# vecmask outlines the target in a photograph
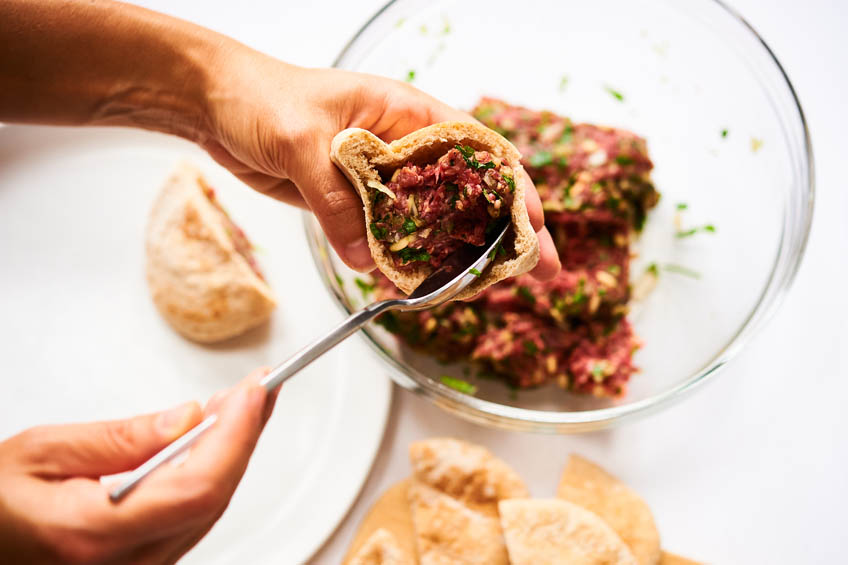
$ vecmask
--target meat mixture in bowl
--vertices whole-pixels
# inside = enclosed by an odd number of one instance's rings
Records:
[[[391,179],[385,183],[372,183],[373,219],[369,226],[374,238],[385,243],[398,269],[405,269],[425,263],[437,268],[446,257],[465,244],[484,245],[487,227],[494,225],[496,219],[509,214],[515,189],[514,173],[507,164],[485,151],[476,151],[471,147],[457,145],[439,158],[436,162],[424,165],[410,163],[392,173]]]
[[[468,303],[451,303],[426,312],[383,315],[380,322],[409,345],[447,361],[472,360],[484,373],[498,375],[520,389],[552,382],[571,391],[609,397],[622,396],[635,369],[631,358],[640,345],[626,317],[630,295],[629,266],[631,237],[642,229],[649,209],[656,205],[659,196],[650,179],[651,163],[644,138],[623,130],[587,124],[576,124],[551,112],[530,110],[485,97],[472,112],[476,118],[512,141],[523,155],[522,163],[538,188],[546,219],[564,267],[554,280],[542,283],[527,275],[499,282]],[[400,295],[391,282],[379,275],[376,285],[380,299]]]

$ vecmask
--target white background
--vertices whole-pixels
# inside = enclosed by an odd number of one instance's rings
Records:
[[[599,462],[642,493],[653,507],[666,548],[710,563],[845,563],[845,509],[848,496],[848,417],[843,407],[848,396],[848,335],[846,289],[848,285],[848,191],[840,167],[848,163],[848,148],[843,140],[848,124],[845,110],[848,3],[837,0],[733,0],[733,4],[765,38],[787,70],[808,116],[816,159],[817,203],[808,250],[795,284],[773,321],[718,378],[681,404],[648,419],[617,430],[576,437],[535,436],[487,430],[447,415],[424,401],[398,389],[382,450],[371,476],[346,521],[315,558],[315,563],[338,563],[360,519],[381,491],[408,473],[406,446],[414,439],[448,434],[485,444],[520,471],[535,496],[552,496],[565,456],[574,450]],[[328,66],[346,42],[383,0],[329,1],[218,2],[150,0],[142,3],[221,31],[281,59],[308,66]]]

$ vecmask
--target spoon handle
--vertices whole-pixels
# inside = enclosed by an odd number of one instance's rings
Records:
[[[326,335],[300,350],[290,358],[276,367],[259,382],[269,392],[281,384],[356,331],[379,314],[398,305],[400,300],[387,300],[374,303],[353,314]],[[213,414],[175,440],[126,476],[125,480],[109,493],[109,499],[115,502],[120,500],[148,475],[156,469],[185,451],[195,443],[205,431],[212,427],[218,416]]]

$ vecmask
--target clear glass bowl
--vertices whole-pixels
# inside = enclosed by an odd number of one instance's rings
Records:
[[[646,137],[655,168],[653,177],[663,199],[649,217],[631,268],[635,278],[654,261],[661,266],[659,282],[650,296],[632,306],[631,320],[644,345],[634,358],[641,371],[633,376],[627,395],[614,401],[569,394],[553,386],[515,394],[500,382],[480,381],[477,396],[467,396],[438,382],[442,374],[462,377],[459,367],[443,366],[398,344],[397,339],[376,325],[365,330],[367,340],[387,362],[397,383],[420,393],[450,411],[477,422],[512,429],[561,432],[595,430],[655,410],[685,396],[727,364],[773,312],[790,285],[802,257],[811,222],[813,198],[813,158],[803,113],[787,76],[765,43],[740,16],[715,0],[613,0],[544,2],[395,0],[378,12],[341,52],[336,66],[404,80],[414,74],[414,85],[455,106],[470,109],[483,94],[537,109],[549,109],[581,121],[627,128]],[[332,295],[347,313],[364,304],[351,272],[337,259],[312,216],[305,216],[306,227],[315,262]],[[684,227],[714,223],[717,232],[675,238],[677,203],[689,205],[681,214]],[[689,276],[664,268],[686,267]],[[619,101],[609,88],[623,95]]]

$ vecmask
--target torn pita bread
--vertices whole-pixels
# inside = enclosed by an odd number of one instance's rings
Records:
[[[650,509],[643,499],[631,489],[593,463],[577,455],[571,455],[559,483],[556,496],[592,511],[606,521],[618,534],[631,550],[640,565],[655,565],[660,562],[660,538]]]
[[[374,537],[379,530],[385,532],[391,537],[391,541],[397,549],[399,557],[397,562],[411,565],[417,563],[415,544],[415,536],[408,494],[410,480],[406,479],[392,486],[375,502],[360,525],[343,562],[346,565],[354,565],[356,556],[373,554],[364,548],[369,545],[374,546],[390,545],[386,540],[386,536]]]
[[[511,565],[635,565],[636,561],[628,548],[615,532],[597,515],[572,503],[558,499],[513,499],[500,502],[501,520]]]
[[[465,506],[489,516],[498,517],[497,505],[500,500],[529,497],[529,493],[524,483],[517,473],[504,462],[496,457],[484,447],[451,438],[433,438],[412,443],[409,449],[413,475],[416,480],[460,501]]]
[[[659,560],[660,565],[701,565],[699,562],[693,561],[683,557],[663,551],[661,557],[660,562]]]
[[[455,299],[459,300],[471,297],[498,281],[527,272],[535,266],[539,258],[538,239],[530,222],[524,199],[526,177],[521,174],[520,154],[512,144],[499,134],[481,124],[469,122],[445,122],[426,127],[387,144],[368,131],[356,128],[347,129],[334,136],[331,147],[331,158],[356,188],[362,198],[367,226],[373,221],[372,209],[373,193],[395,171],[411,161],[420,164],[432,163],[456,145],[470,146],[479,151],[487,151],[513,168],[516,187],[511,212],[513,238],[511,246],[507,243],[505,255],[496,257],[493,263],[467,288]],[[377,267],[404,293],[409,294],[433,271],[430,265],[422,265],[403,271],[397,269],[387,246],[376,238],[370,229],[366,229],[369,246]]]
[[[505,565],[509,563],[498,518],[482,514],[467,507],[459,501],[437,490],[417,481],[413,481],[410,486],[409,497],[416,534],[417,550],[421,565]]]
[[[483,447],[450,438],[435,438],[411,443],[410,457],[413,473],[410,495],[419,558],[422,564],[471,563],[504,564],[508,562],[498,517],[498,501],[510,498],[530,496],[520,477],[507,465]]]
[[[275,300],[269,287],[261,277],[251,255],[246,237],[214,200],[214,193],[204,180],[200,172],[187,164],[181,164],[168,179],[155,201],[148,221],[146,237],[147,279],[154,303],[164,318],[182,335],[197,342],[215,342],[236,336],[266,321],[275,306]]]
[[[409,559],[403,552],[394,536],[387,530],[380,528],[373,533],[365,542],[359,550],[347,563],[349,565],[416,565],[414,559]]]

